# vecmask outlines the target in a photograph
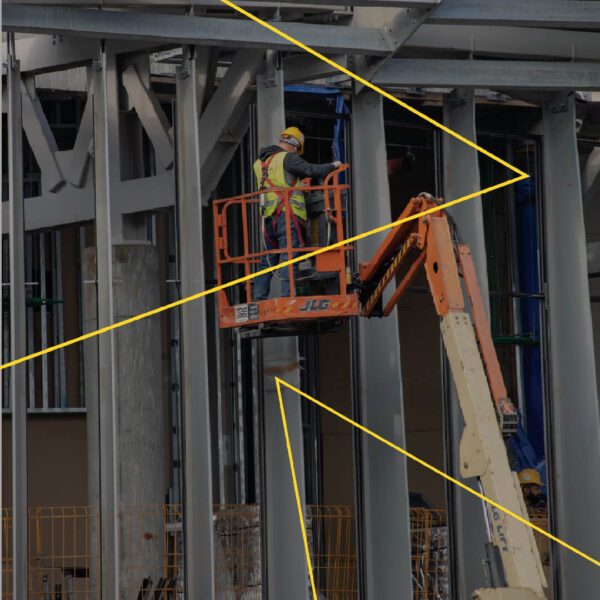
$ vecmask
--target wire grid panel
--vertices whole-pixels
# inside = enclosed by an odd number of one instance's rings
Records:
[[[329,600],[354,600],[357,596],[358,585],[357,580],[355,523],[354,508],[350,506],[307,506],[307,534],[313,569],[313,573],[318,593]]]
[[[122,599],[131,598],[166,600],[176,600],[182,593],[183,549],[181,519],[181,507],[177,505],[124,505],[119,507],[120,545],[120,587]]]
[[[445,511],[419,508],[410,508],[411,537],[411,556],[413,584],[413,600],[444,600],[449,597],[449,587],[447,565],[447,557],[448,551],[446,517]]]
[[[66,600],[95,600],[99,598],[99,589],[96,585],[99,563],[98,512],[96,507],[49,507],[29,509],[29,600],[52,600],[57,597]],[[3,509],[2,518],[2,599],[12,599],[12,509]]]

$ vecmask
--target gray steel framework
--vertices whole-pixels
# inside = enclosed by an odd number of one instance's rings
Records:
[[[185,596],[191,598],[215,599],[215,545],[214,541],[210,401],[206,333],[206,310],[204,299],[182,305],[180,312],[182,343],[181,371],[182,383],[183,458],[184,474],[183,488],[185,571]],[[203,98],[198,96],[205,91],[197,86],[198,72],[194,47],[185,47],[184,52],[184,63],[177,73],[177,152],[176,156],[177,176],[177,221],[179,236],[181,295],[186,297],[205,289],[203,238],[198,233],[204,231],[202,226],[199,111]]]
[[[483,567],[487,537],[481,501],[464,492],[451,483],[446,485],[447,508],[449,516],[449,530],[451,589],[452,598],[456,600],[469,597],[473,590],[489,585]],[[447,202],[481,189],[477,151],[444,132],[443,137],[444,198]],[[448,209],[456,221],[462,240],[470,246],[483,299],[489,312],[487,265],[481,199],[477,197]],[[465,426],[454,382],[449,374],[445,382],[444,404],[445,456],[446,472],[478,491],[477,480],[473,478],[464,480],[460,473],[460,442]],[[444,97],[444,125],[472,141],[476,142],[474,90],[455,90],[453,94]]]
[[[543,104],[543,124],[544,222],[547,285],[550,388],[546,395],[546,448],[550,489],[550,528],[555,535],[593,557],[600,557],[600,516],[596,508],[600,494],[600,479],[591,474],[600,472],[600,421],[587,271],[585,238],[579,165],[575,127],[575,106],[573,95],[548,95]],[[560,600],[583,597],[600,588],[600,570],[591,563],[564,549],[554,546],[552,550],[552,565],[555,572],[553,598]]]
[[[93,85],[95,216],[96,234],[97,324],[100,329],[114,323],[112,256],[111,179],[117,176],[110,155],[110,150],[113,143],[111,138],[118,130],[114,108],[110,102],[110,98],[116,98],[116,56],[110,53],[102,41],[97,61],[92,72]],[[119,597],[119,547],[118,510],[119,487],[118,482],[118,446],[116,420],[117,415],[115,377],[115,347],[114,332],[110,331],[98,337],[98,383],[100,522],[101,560],[101,596],[103,600],[113,599]]]
[[[26,355],[26,323],[23,180],[22,153],[21,84],[19,65],[14,54],[14,37],[8,36],[9,58],[7,69],[7,88],[9,115],[8,122],[9,172],[10,276],[10,358],[15,359]],[[12,495],[13,515],[12,540],[13,574],[12,589],[14,598],[25,598],[28,593],[28,482],[26,365],[21,364],[11,368],[10,383],[12,414]]]
[[[371,438],[356,437],[355,441],[360,446],[361,464],[355,466],[359,474],[361,485],[357,492],[357,511],[359,531],[361,598],[409,598],[412,594],[409,507],[406,458]],[[398,325],[395,313],[388,319],[361,319],[357,324],[358,386],[354,391],[359,413],[354,415],[355,420],[401,447],[405,448],[405,434]],[[366,231],[392,221],[387,176],[385,137],[383,118],[382,97],[375,92],[365,90],[353,98],[352,143],[352,185],[355,210],[355,226],[357,231]],[[357,260],[368,261],[379,245],[381,237],[369,237],[358,243]]]
[[[58,34],[52,37],[16,41],[24,71],[32,72],[93,63],[94,184],[85,187],[84,176],[92,119],[84,118],[73,155],[57,153],[31,89],[22,85],[13,55],[8,60],[9,151],[20,158],[20,105],[23,101],[23,124],[34,152],[45,157],[47,191],[39,198],[26,199],[23,212],[21,160],[11,161],[9,202],[1,214],[11,233],[12,357],[25,354],[22,252],[22,231],[96,218],[98,321],[100,327],[112,322],[112,246],[123,215],[173,205],[174,174],[168,169],[173,149],[165,119],[148,133],[163,173],[143,179],[121,182],[110,148],[118,134],[116,53],[189,43],[238,49],[231,76],[220,83],[217,101],[205,112],[206,137],[199,114],[208,101],[199,82],[206,69],[186,47],[177,79],[177,177],[183,296],[203,289],[200,197],[207,198],[248,126],[247,107],[262,48],[294,49],[291,44],[245,20],[51,6],[19,6],[28,2],[5,2],[3,30]],[[407,40],[388,30],[395,22],[383,19],[374,27],[276,22],[282,30],[347,65],[350,55],[368,55],[377,59],[367,70],[383,88],[413,86],[564,90],[600,88],[599,60],[600,44],[596,31],[600,28],[600,8],[597,3],[500,0],[444,0]],[[544,172],[551,379],[551,392],[546,408],[553,532],[594,556],[600,555],[600,525],[594,513],[600,485],[589,473],[600,468],[599,419],[595,381],[575,133],[573,98],[561,95],[544,100]],[[186,591],[191,598],[214,595],[211,454],[204,306],[201,300],[182,308],[185,434],[185,492],[186,554],[195,563],[186,576]],[[362,445],[360,496],[364,590],[369,599],[411,595],[407,484],[405,459],[366,441]],[[287,456],[281,450],[281,422],[272,383],[273,369],[294,382],[297,376],[295,340],[265,342],[266,529],[269,594],[302,598],[307,592],[306,570],[296,511],[281,510],[279,504],[294,508]],[[359,324],[360,420],[403,447],[404,431],[397,324],[393,319],[384,325],[373,320]],[[380,98],[367,91],[353,98],[354,178],[358,231],[390,221]],[[114,341],[111,333],[99,337],[101,506],[103,559],[102,598],[118,598],[117,463],[115,444]],[[25,368],[11,370],[13,413],[14,596],[25,597],[27,582],[27,518]],[[600,586],[596,568],[562,549],[555,552],[556,599],[576,597]],[[277,69],[273,88],[269,76],[258,78],[257,98],[262,141],[272,141],[283,126],[282,71]],[[446,147],[446,167],[462,177],[446,181],[446,198],[456,197],[479,188],[475,152],[450,140]],[[474,248],[480,281],[486,281],[480,213],[473,202],[454,211],[464,238]],[[446,101],[446,124],[474,138],[472,92]],[[337,73],[311,57],[299,55],[286,58],[286,82]],[[125,70],[124,87],[142,103],[135,106],[146,125],[159,114],[155,100],[132,70]],[[474,520],[456,522],[463,561],[478,562],[482,530]],[[430,55],[576,59],[586,63],[413,59],[411,53],[426,51]],[[299,402],[290,395],[285,397],[298,475],[303,473]],[[457,582],[459,596],[481,586],[480,570],[465,569]],[[378,0],[368,6],[432,8],[434,0]],[[359,243],[358,256],[369,257],[377,240]],[[115,38],[106,52],[98,53],[98,38]],[[470,508],[456,499],[453,511],[481,510],[477,502]],[[459,420],[453,415],[452,441],[458,442]],[[62,178],[76,189],[59,194]],[[164,1],[154,6],[186,6],[191,3]],[[193,6],[222,6],[217,0],[209,0]],[[273,3],[267,0],[250,4],[262,9]],[[221,112],[220,97],[229,102]],[[398,476],[390,485],[389,472]]]

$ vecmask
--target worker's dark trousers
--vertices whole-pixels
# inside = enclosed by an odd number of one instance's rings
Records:
[[[288,247],[286,232],[286,221],[285,210],[279,214],[274,227],[274,221],[272,217],[264,220],[263,243],[265,251]],[[282,281],[281,288],[282,296],[290,296],[289,271],[287,266],[283,268],[261,275],[253,279],[254,288],[253,295],[253,300],[263,300],[268,298],[272,276],[275,272]],[[258,270],[262,270],[283,261],[289,260],[288,253],[270,253],[262,256]],[[291,219],[291,248],[301,248],[297,229]],[[297,218],[303,240],[305,238],[305,231],[304,222]],[[298,263],[293,265],[294,281],[297,280]],[[292,254],[293,259],[301,254],[296,252]]]

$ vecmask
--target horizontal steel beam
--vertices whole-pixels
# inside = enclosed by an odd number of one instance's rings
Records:
[[[514,88],[537,90],[600,90],[600,65],[592,63],[581,63],[526,61],[465,60],[433,59],[393,59],[384,66],[372,80],[375,84],[385,88],[402,87],[455,87],[499,89]]]
[[[600,37],[594,32],[579,32],[537,28],[446,25],[434,25],[425,23],[404,43],[402,52],[413,55],[418,52],[422,56],[422,52],[456,56],[473,54],[480,57],[547,59],[557,59],[587,61],[600,61]],[[91,38],[43,35],[15,40],[16,52],[21,64],[21,72],[43,72],[67,68],[91,63],[97,49],[95,40]],[[286,83],[336,75],[337,71],[329,65],[307,54],[289,57],[283,62]],[[116,53],[155,49],[162,44],[135,40],[120,40],[114,47]],[[347,66],[344,54],[330,55],[335,62]],[[2,51],[2,61],[6,62],[4,45]]]
[[[304,0],[300,2],[296,0],[240,0],[235,3],[244,8],[269,6],[275,4],[281,4],[288,5],[292,8],[313,8],[328,9],[341,6],[345,7],[350,5],[355,6],[386,7],[406,8],[419,7],[433,7],[439,5],[442,0],[312,0]],[[146,7],[150,5],[154,7],[192,7],[199,8],[220,6],[226,9],[227,7],[219,0],[200,0],[191,2],[187,0],[104,0],[100,4],[104,7]],[[55,0],[4,0],[4,4],[37,5],[43,5],[56,6]],[[100,3],[94,0],[87,2],[83,0],[61,0],[61,5],[76,6],[96,6]]]
[[[253,47],[279,49],[289,49],[296,46],[285,39],[246,19],[226,19],[124,11],[98,10],[82,8],[37,6],[24,6],[9,4],[3,6],[2,31],[54,34],[112,39],[133,39],[167,43],[198,45],[212,45],[230,47]],[[324,52],[333,51],[355,54],[387,55],[391,49],[379,29],[283,22],[278,22],[277,27],[283,32],[311,47]]]
[[[563,29],[577,29],[596,30],[600,29],[600,3],[585,1],[546,0],[444,0],[434,11],[429,19],[430,23],[474,25],[481,24],[502,26],[511,25],[523,27],[553,27]]]
[[[54,35],[40,35],[33,37],[23,38],[15,40],[15,53],[19,58],[21,65],[21,73],[32,72],[40,73],[86,65],[96,58],[97,50],[97,40],[90,38],[77,38]],[[156,47],[156,45],[141,41],[118,41],[113,46],[115,53],[132,52],[145,49],[150,50]],[[2,51],[2,60],[6,63],[6,50],[3,44]]]
[[[420,27],[404,45],[404,49],[421,53],[425,51],[438,53],[445,56],[449,53],[482,56],[556,59],[594,61],[600,61],[600,37],[596,32],[564,31],[557,29],[514,27],[428,24],[429,22]]]
[[[284,80],[286,84],[296,83],[331,77],[342,73],[339,70],[327,63],[318,59],[311,55],[305,53],[292,56],[283,60],[283,68]],[[347,55],[342,54],[328,56],[329,59],[343,67],[348,68],[348,64]]]

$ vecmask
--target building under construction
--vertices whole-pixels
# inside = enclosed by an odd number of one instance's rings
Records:
[[[560,0],[332,0],[322,1],[222,0],[2,1],[2,385],[2,600],[51,600],[524,600],[596,598],[600,585],[600,404],[600,2]],[[300,154],[322,177],[286,179]],[[524,492],[529,477],[539,493],[537,508]]]

